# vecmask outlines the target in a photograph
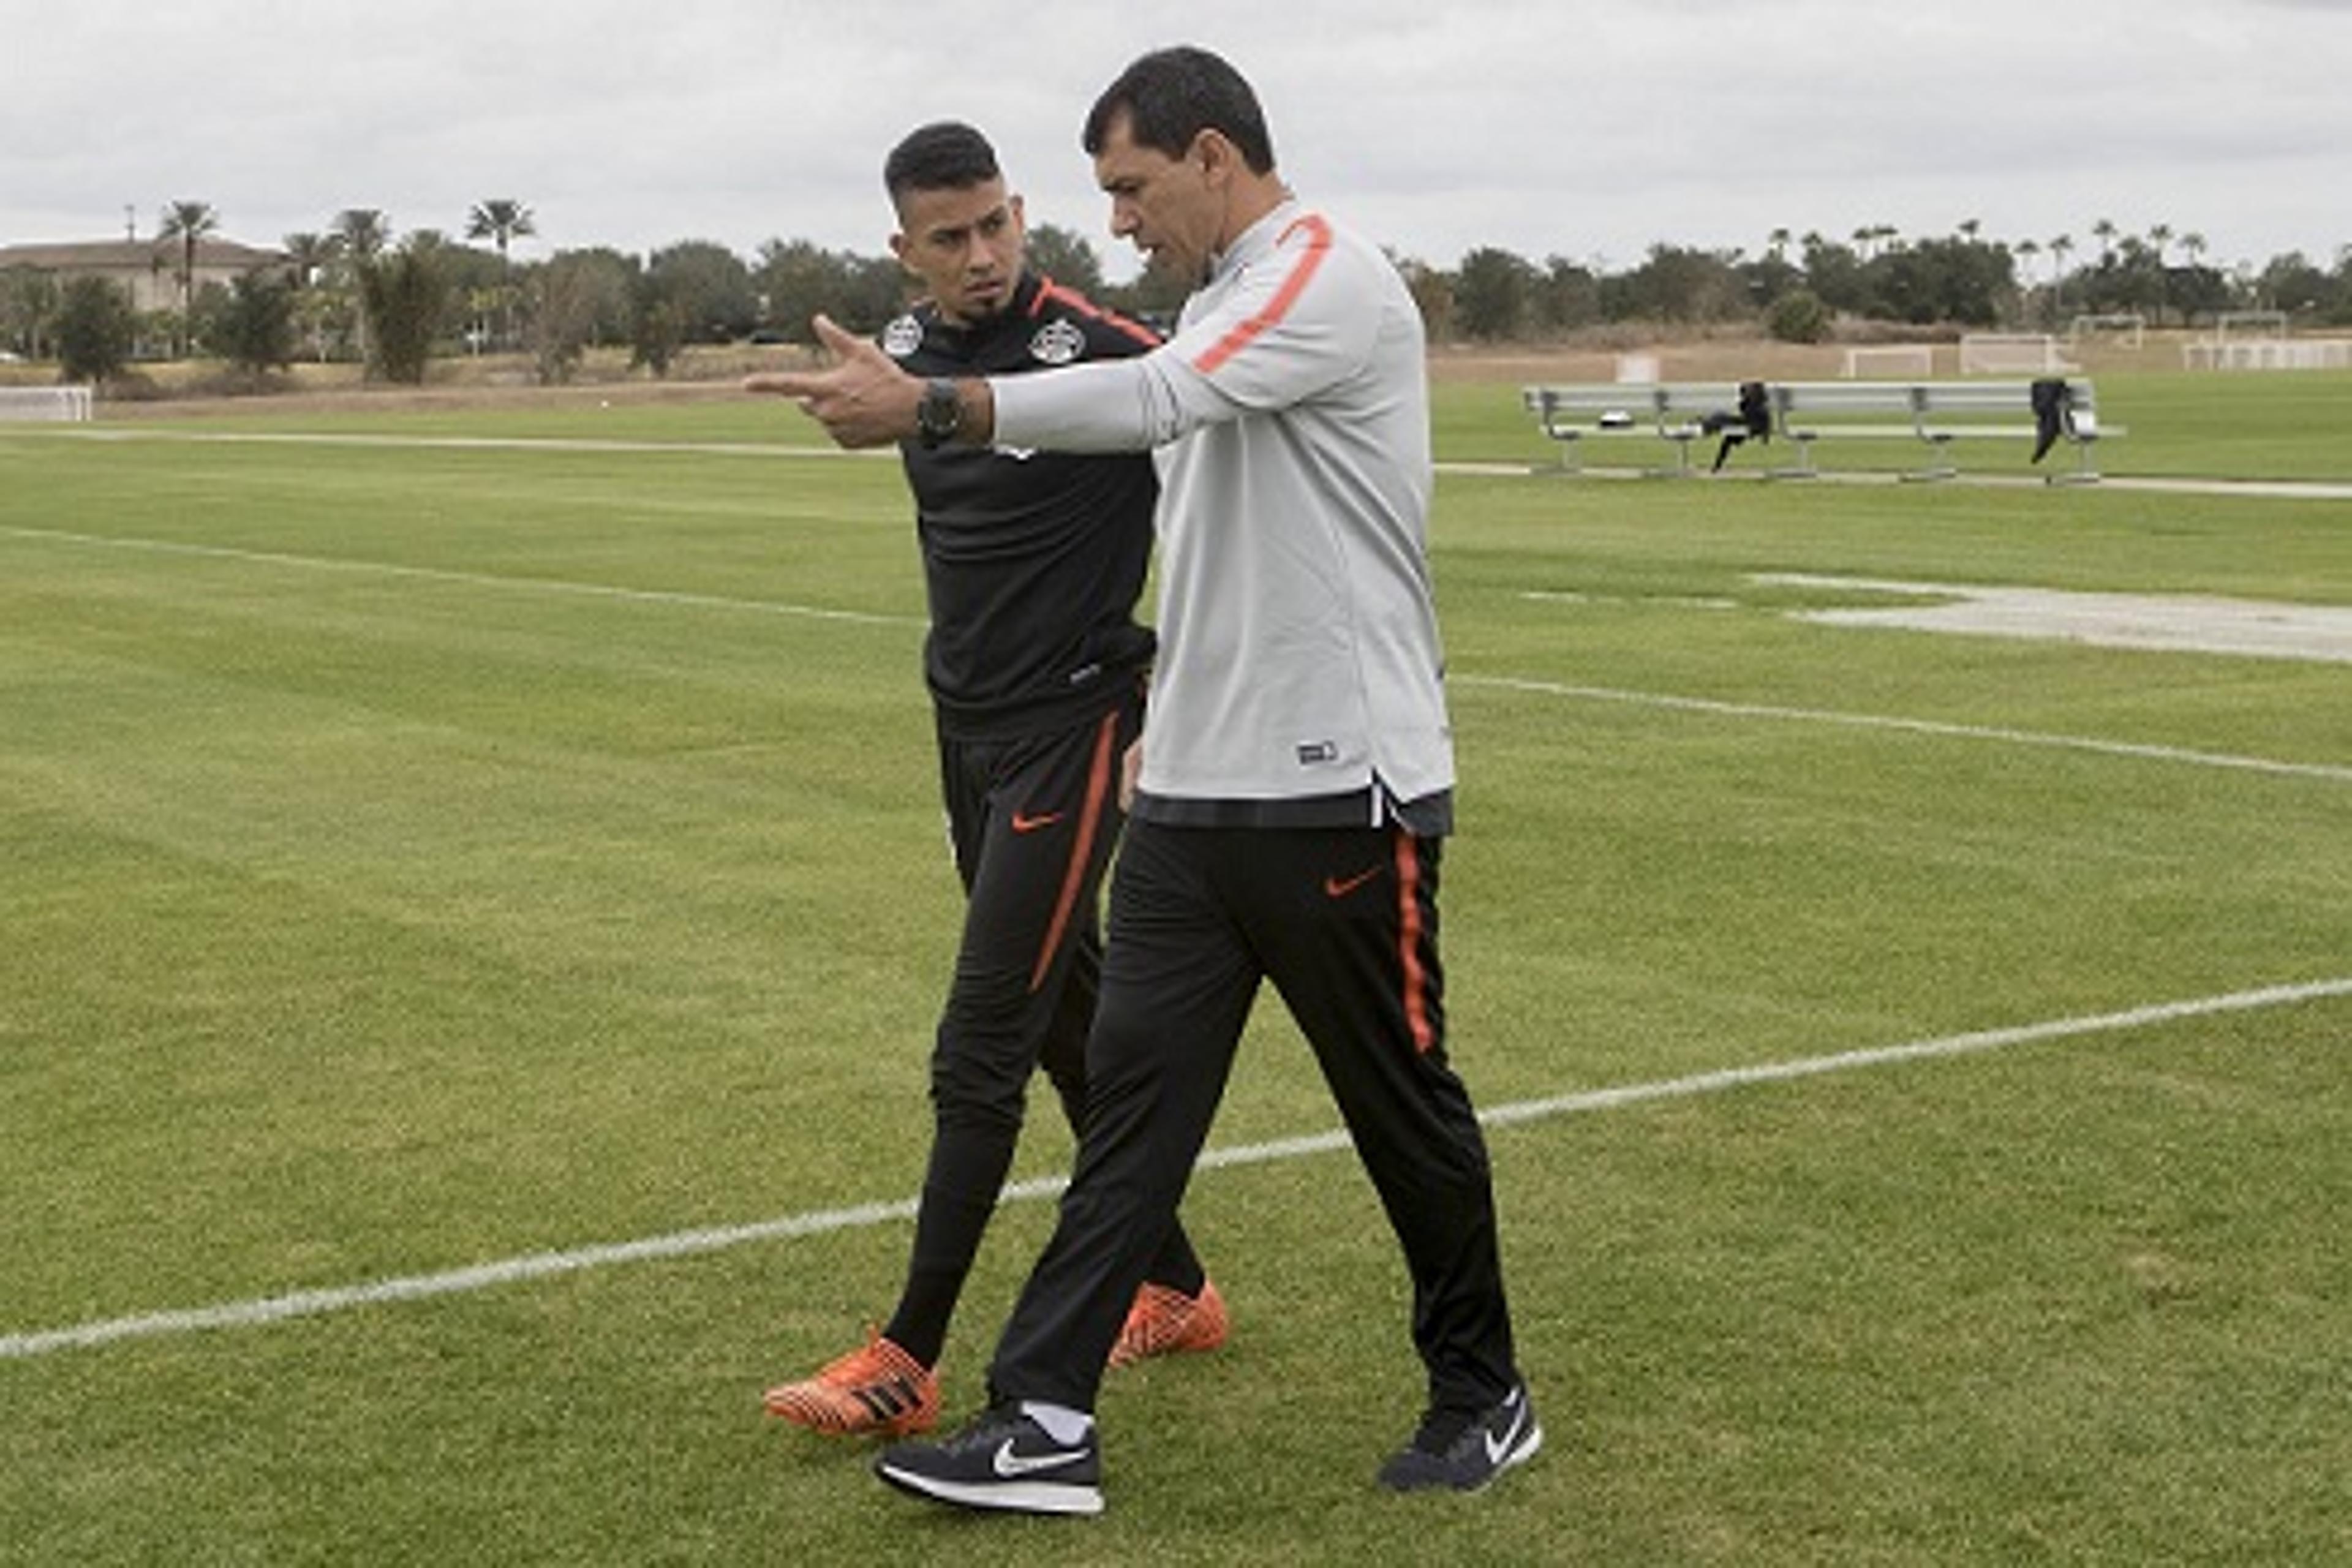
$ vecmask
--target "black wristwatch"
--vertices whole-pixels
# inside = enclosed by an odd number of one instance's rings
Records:
[[[917,414],[918,437],[922,447],[932,450],[952,440],[960,430],[962,421],[962,406],[956,383],[950,378],[936,377],[928,381]]]

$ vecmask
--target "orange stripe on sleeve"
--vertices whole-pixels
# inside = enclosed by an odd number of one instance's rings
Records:
[[[1293,235],[1304,229],[1308,237],[1307,248],[1271,300],[1262,310],[1244,321],[1194,361],[1195,369],[1211,375],[1256,339],[1282,321],[1313,279],[1331,247],[1334,236],[1326,219],[1311,213],[1295,221],[1284,233],[1277,244],[1286,244]]]
[[[1110,785],[1118,714],[1115,710],[1102,720],[1090,768],[1085,800],[1056,907],[1034,963],[1029,989],[1033,995],[1042,988],[1061,946],[1083,884]]]
[[[1419,952],[1424,925],[1420,904],[1421,872],[1416,840],[1402,828],[1397,834],[1395,856],[1401,914],[1399,941],[1404,1010],[1417,1052],[1426,1054],[1436,1043],[1435,1031],[1430,1020],[1427,997],[1428,977]]]

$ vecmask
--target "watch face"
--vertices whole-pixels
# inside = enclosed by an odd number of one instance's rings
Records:
[[[929,385],[919,407],[918,421],[919,432],[927,442],[936,446],[952,437],[961,423],[961,406],[953,383],[944,380],[934,380]]]

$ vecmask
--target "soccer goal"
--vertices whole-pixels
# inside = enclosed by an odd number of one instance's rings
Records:
[[[1848,347],[1844,352],[1843,374],[1844,379],[1876,379],[1908,375],[1933,376],[1935,369],[1935,352],[1933,344],[1905,344]]]
[[[1652,353],[1622,353],[1616,357],[1615,380],[1620,384],[1654,385],[1660,381],[1661,357]]]
[[[2245,371],[2343,368],[2347,340],[2290,340],[2287,313],[2272,309],[2220,312],[2210,335],[2181,345],[2184,368],[2200,370]]]
[[[2352,369],[2352,338],[2326,338],[2290,340],[2280,337],[2234,340],[2205,339],[2181,345],[2184,368],[2197,370],[2247,371]]]
[[[2285,312],[2273,310],[2249,310],[2221,312],[2217,317],[2213,340],[2220,342],[2237,341],[2284,342],[2288,336],[2288,318]]]
[[[2140,313],[2077,314],[2071,321],[2068,335],[2070,345],[2079,345],[2086,339],[2112,343],[2133,352],[2145,346],[2146,319]]]
[[[0,421],[34,422],[83,422],[91,419],[93,402],[91,388],[83,384],[59,386],[0,388]]]
[[[2011,334],[1990,333],[1962,336],[1959,346],[1959,374],[2049,374],[2071,372],[2081,368],[2063,357],[2052,334]]]

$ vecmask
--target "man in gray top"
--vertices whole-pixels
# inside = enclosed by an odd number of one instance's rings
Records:
[[[843,363],[823,374],[755,378],[751,387],[793,397],[846,446],[877,445],[921,429],[969,443],[1069,451],[1159,450],[1161,469],[1160,660],[1125,849],[1115,872],[1102,989],[1088,1049],[1088,1124],[1058,1226],[1004,1331],[991,1370],[992,1407],[952,1438],[887,1448],[876,1468],[893,1485],[961,1506],[1068,1514],[1100,1510],[1099,1452],[1091,1415],[1106,1354],[1205,1139],[1256,990],[1272,979],[1312,1047],[1403,1249],[1414,1289],[1412,1339],[1428,1372],[1428,1405],[1418,1431],[1380,1470],[1388,1488],[1475,1490],[1537,1451],[1542,1436],[1512,1351],[1486,1147],[1466,1091],[1447,1063],[1436,917],[1439,849],[1452,825],[1453,758],[1425,550],[1431,474],[1423,328],[1408,290],[1379,249],[1296,199],[1279,179],[1255,94],[1228,63],[1202,50],[1179,47],[1141,58],[1095,104],[1083,138],[1112,206],[1112,231],[1200,282],[1170,343],[1138,358],[1004,378],[919,381],[822,322]]]

